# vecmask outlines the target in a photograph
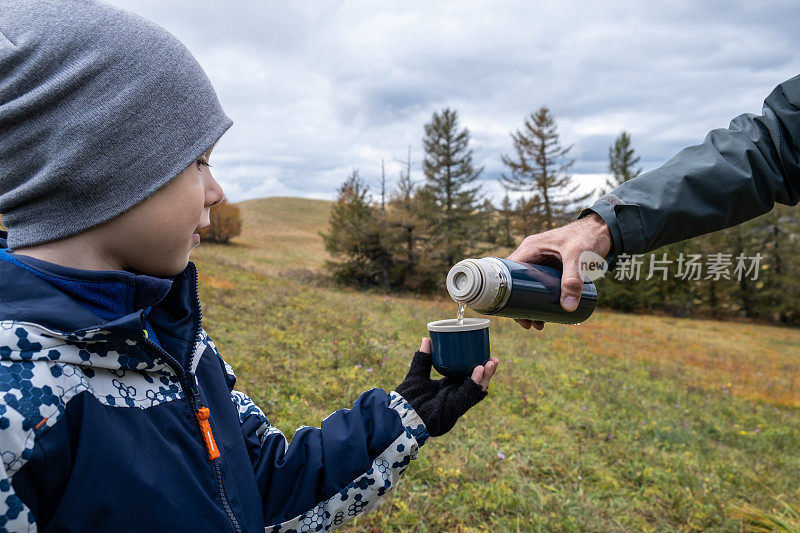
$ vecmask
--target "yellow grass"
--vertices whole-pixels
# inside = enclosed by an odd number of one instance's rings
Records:
[[[684,319],[617,313],[601,310],[594,317],[575,330],[591,352],[596,354],[652,362],[660,371],[676,374],[684,374],[689,382],[708,390],[729,390],[731,394],[745,398],[796,407],[800,406],[800,359],[787,358],[787,353],[800,354],[800,330],[766,325],[698,319]]]

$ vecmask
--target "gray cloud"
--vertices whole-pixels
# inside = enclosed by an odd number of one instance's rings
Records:
[[[486,192],[495,198],[502,193],[495,180],[503,170],[499,155],[512,151],[509,133],[519,128],[527,115],[542,105],[552,108],[565,144],[573,144],[574,172],[586,191],[604,182],[608,147],[623,128],[630,132],[644,169],[655,168],[684,147],[701,141],[710,128],[725,127],[734,116],[746,112],[759,113],[764,98],[776,84],[800,72],[799,6],[795,1],[737,2],[607,2],[591,4],[574,1],[516,2],[507,1],[421,2],[381,5],[369,1],[296,3],[248,0],[229,4],[206,1],[116,0],[112,2],[163,25],[189,47],[209,74],[234,125],[219,143],[212,158],[216,174],[231,201],[276,194],[332,198],[338,185],[355,165],[376,189],[382,156],[393,182],[410,145],[414,162],[421,161],[423,125],[433,112],[447,105],[458,110],[463,123],[472,132],[476,163],[485,167]],[[422,180],[419,164],[414,166],[415,179]]]

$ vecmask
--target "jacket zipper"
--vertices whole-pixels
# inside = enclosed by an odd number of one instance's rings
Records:
[[[200,429],[203,434],[213,471],[219,495],[230,526],[237,533],[241,533],[241,527],[230,503],[224,485],[224,481],[219,460],[219,451],[213,456],[209,445],[209,437],[212,443],[214,438],[210,433],[210,426],[207,419],[210,414],[207,408],[203,407],[198,408],[197,401],[199,391],[194,374],[183,369],[175,358],[148,338],[145,329],[143,339],[145,345],[157,353],[177,375],[185,394],[196,417]],[[190,355],[195,346],[196,340],[200,333],[202,318],[202,313],[199,302],[198,279],[197,271],[195,266],[194,271],[195,309],[199,315],[194,330],[194,336],[190,344]]]

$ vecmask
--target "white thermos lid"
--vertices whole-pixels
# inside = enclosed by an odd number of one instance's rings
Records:
[[[508,276],[503,264],[495,258],[465,259],[455,264],[448,273],[446,283],[448,292],[453,300],[460,302],[477,311],[485,310],[487,311],[497,307],[500,300],[505,303],[503,297],[507,299]],[[499,292],[504,292],[499,300],[498,298]]]
[[[459,262],[452,267],[448,273],[446,282],[448,291],[452,299],[459,302],[469,302],[475,299],[480,293],[483,287],[483,276],[476,260],[466,259]]]

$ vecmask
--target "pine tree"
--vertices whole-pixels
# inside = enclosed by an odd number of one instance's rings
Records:
[[[800,307],[797,303],[800,296],[800,263],[796,260],[800,253],[800,215],[797,208],[784,205],[776,204],[772,211],[748,223],[752,228],[752,235],[755,245],[747,255],[753,256],[760,252],[762,257],[758,277],[753,284],[755,296],[751,304],[751,310],[756,317],[769,319],[786,324],[800,324]]]
[[[419,292],[428,293],[437,292],[441,294],[443,282],[449,266],[444,262],[441,244],[442,240],[439,228],[441,221],[440,207],[437,203],[433,188],[427,185],[416,188],[414,193],[412,207],[419,225],[417,231],[417,239],[418,247],[414,269],[414,275],[409,285]]]
[[[753,257],[755,251],[760,247],[760,243],[754,243],[753,235],[754,233],[752,223],[746,223],[729,228],[726,232],[730,243],[734,263],[740,254],[744,257]],[[745,318],[756,316],[756,303],[758,295],[755,292],[755,285],[754,281],[750,275],[744,275],[744,271],[741,275],[735,276],[731,279],[735,279],[737,284],[734,290],[734,296],[739,305],[740,315]],[[751,261],[743,261],[746,267],[752,265]]]
[[[523,237],[545,231],[547,228],[541,200],[537,193],[528,198],[521,196],[518,200],[514,209],[514,217],[513,226],[516,232]]]
[[[469,146],[470,134],[467,128],[459,129],[457,111],[446,108],[440,113],[434,112],[431,121],[425,125],[423,172],[426,178],[426,185],[435,200],[435,222],[432,226],[431,245],[429,252],[438,258],[445,270],[461,259],[473,248],[475,240],[475,219],[473,215],[479,200],[480,187],[474,185],[483,169],[475,169],[472,160],[472,150]]]
[[[636,177],[642,172],[642,168],[634,169],[641,157],[634,157],[634,150],[631,146],[631,137],[627,132],[622,131],[615,141],[613,146],[609,147],[609,167],[612,177],[606,180],[606,185],[612,190],[627,181]]]
[[[500,227],[501,243],[505,246],[514,246],[514,240],[512,234],[514,211],[508,194],[506,194],[502,201],[500,210],[498,211],[500,215]]]
[[[386,186],[385,167],[383,157],[381,163],[381,191],[380,214],[379,220],[380,224],[380,230],[381,242],[382,248],[387,251],[381,255],[381,270],[384,287],[387,289],[391,288],[390,273],[390,262],[389,257],[391,244],[388,229],[386,213]]]
[[[384,246],[379,215],[372,206],[368,189],[359,175],[358,170],[354,169],[338,190],[337,198],[332,207],[329,222],[329,233],[319,233],[323,238],[326,249],[335,260],[325,262],[336,281],[343,283],[356,285],[363,288],[372,285],[386,284],[382,274],[382,264],[388,253]]]
[[[567,157],[572,146],[565,147],[561,146],[555,120],[547,107],[543,106],[525,120],[523,129],[511,134],[516,158],[502,155],[502,161],[511,171],[510,175],[501,175],[500,182],[508,190],[520,192],[537,192],[542,202],[545,225],[545,229],[550,229],[569,218],[573,207],[587,200],[591,194],[576,195],[578,186],[567,172],[575,162]]]
[[[411,178],[411,158],[410,147],[405,167],[401,170],[396,191],[390,194],[387,208],[388,241],[394,267],[392,273],[393,286],[413,290],[419,290],[418,267],[418,260],[420,243],[423,234],[427,231],[427,227],[420,203],[417,187]]]
[[[497,211],[490,199],[486,198],[480,206],[478,214],[482,228],[481,239],[487,243],[494,244],[498,243],[498,224],[496,218]]]

